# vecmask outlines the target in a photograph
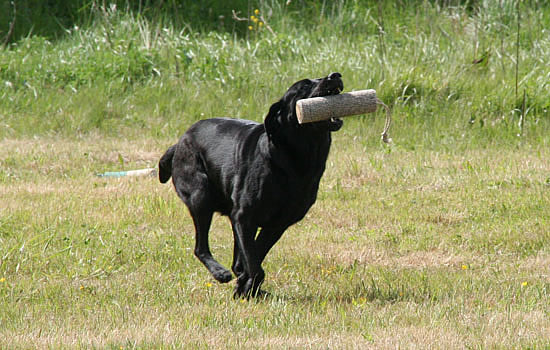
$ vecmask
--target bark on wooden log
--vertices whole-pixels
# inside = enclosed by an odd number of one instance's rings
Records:
[[[377,108],[377,99],[375,90],[369,89],[335,95],[305,99],[299,100],[296,105],[296,112],[299,124],[336,118],[375,112]]]

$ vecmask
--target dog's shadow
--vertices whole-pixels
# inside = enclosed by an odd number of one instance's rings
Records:
[[[269,287],[262,289],[257,296],[248,300],[260,303],[285,303],[308,304],[327,304],[331,303],[342,304],[349,304],[359,306],[371,303],[386,305],[402,302],[410,302],[419,303],[437,300],[441,298],[444,293],[451,291],[453,287],[433,289],[428,286],[419,289],[418,286],[406,286],[405,284],[389,285],[390,284],[381,285],[371,282],[367,284],[362,280],[346,291],[325,293],[319,292],[310,292],[294,294],[285,292],[284,290],[275,290]]]

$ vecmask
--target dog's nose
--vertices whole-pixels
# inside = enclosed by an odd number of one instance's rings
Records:
[[[342,76],[341,74],[337,72],[333,72],[328,75],[328,79],[331,80],[333,80],[341,78]]]

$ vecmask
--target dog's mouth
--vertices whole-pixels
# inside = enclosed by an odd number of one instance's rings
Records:
[[[332,73],[326,77],[322,79],[318,86],[312,91],[310,97],[320,97],[340,94],[344,88],[340,73]]]
[[[344,88],[337,87],[334,89],[330,89],[327,91],[327,95],[335,95],[340,94],[343,89]]]
[[[335,81],[330,81],[327,83],[327,87],[325,89],[324,93],[319,96],[327,96],[340,94],[343,90],[343,83],[341,79],[339,79]]]
[[[326,95],[335,95],[340,94],[343,90],[343,83],[341,79],[338,79],[334,81],[330,81],[328,85],[329,85],[328,89],[326,91]]]

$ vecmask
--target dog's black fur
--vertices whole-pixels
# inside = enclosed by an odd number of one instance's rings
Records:
[[[280,100],[271,106],[263,124],[243,120],[223,118],[208,119],[197,122],[184,134],[177,144],[171,146],[161,158],[159,164],[159,179],[164,184],[171,176],[176,192],[189,209],[194,222],[196,233],[195,255],[208,269],[216,280],[223,283],[232,280],[232,274],[214,259],[209,248],[208,235],[213,213],[218,212],[230,218],[234,235],[234,248],[232,270],[238,276],[234,296],[256,296],[265,276],[261,265],[266,255],[288,227],[302,219],[316,200],[320,180],[325,168],[331,142],[331,132],[339,130],[343,123],[338,119],[298,125],[295,109],[297,100],[306,98],[338,94],[344,89],[340,73],[332,73],[325,78],[301,80],[292,85]]]

